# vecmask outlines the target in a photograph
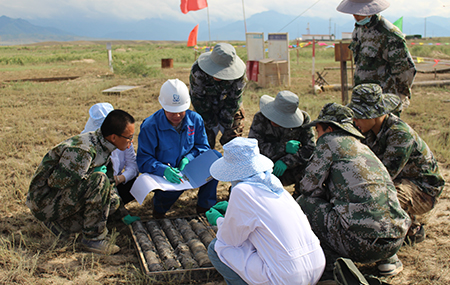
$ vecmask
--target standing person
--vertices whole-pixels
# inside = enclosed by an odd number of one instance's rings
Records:
[[[297,95],[289,91],[280,91],[275,98],[268,95],[263,95],[260,99],[260,112],[255,113],[248,137],[257,139],[260,152],[274,162],[274,167],[273,174],[279,178],[283,186],[287,186],[295,183],[293,198],[299,197],[298,187],[305,168],[315,148],[315,142],[314,133],[312,127],[303,129],[301,125],[310,123],[311,119],[307,112],[298,109],[299,99]]]
[[[42,221],[44,226],[56,236],[65,237],[73,233],[82,232],[83,236],[81,243],[86,250],[103,254],[113,254],[121,250],[118,246],[110,242],[107,236],[108,230],[106,226],[108,216],[118,209],[120,200],[113,185],[114,180],[112,166],[110,162],[110,153],[116,149],[124,150],[129,148],[133,140],[134,130],[134,118],[126,112],[121,110],[113,110],[107,116],[99,129],[94,132],[90,132],[74,136],[57,145],[46,154],[35,173],[31,181],[26,202],[32,213],[38,220]]]
[[[191,103],[188,89],[185,83],[177,79],[170,79],[163,84],[160,90],[159,101],[162,108],[143,121],[138,138],[137,164],[141,173],[147,173],[162,176],[170,182],[178,184],[182,182],[180,173],[191,160],[210,149],[201,116],[195,112],[188,109]],[[166,213],[184,191],[167,191],[155,190],[153,198],[153,216],[157,219],[165,218]],[[199,188],[197,205],[196,209],[198,214],[204,213],[217,202],[216,191],[218,181],[213,179]],[[220,156],[219,152],[215,153]]]
[[[334,103],[329,103],[324,106],[316,120],[308,125],[315,125],[318,135],[316,149],[305,171],[305,176],[300,182],[301,196],[296,200],[307,216],[313,230],[320,240],[327,260],[327,265],[322,280],[326,280],[332,276],[333,265],[338,257],[345,257],[361,263],[367,263],[376,262],[381,275],[390,276],[397,274],[404,268],[396,254],[402,245],[405,236],[410,224],[410,219],[405,211],[401,207],[397,198],[396,190],[386,169],[381,162],[370,149],[359,141],[363,136],[352,124],[353,111],[347,107]]]
[[[237,136],[241,136],[244,128],[244,120],[243,93],[246,82],[246,65],[237,55],[234,47],[227,43],[219,43],[214,47],[212,51],[203,53],[193,65],[190,74],[190,95],[195,111],[201,115],[204,121],[209,145],[213,150],[215,147],[216,137],[219,131],[223,134],[219,141],[223,145]]]
[[[124,150],[116,149],[111,154],[111,160],[114,171],[114,181],[120,197],[121,197],[124,205],[134,200],[134,198],[130,193],[131,188],[139,172],[136,162],[136,155],[133,143],[131,143],[130,147]],[[100,127],[108,113],[115,109],[113,107],[110,103],[96,103],[89,110],[89,118],[82,133],[94,131]]]
[[[427,214],[434,208],[443,189],[445,182],[439,171],[439,167],[435,158],[425,141],[406,123],[391,113],[400,104],[400,100],[393,94],[383,94],[380,86],[375,84],[360,84],[353,89],[351,102],[348,106],[354,111],[354,121],[356,126],[365,134],[366,138],[362,140],[378,157],[387,169],[397,190],[397,195],[403,209],[408,213],[412,220],[412,224],[409,230],[405,242],[410,243],[422,242],[425,238],[424,224],[427,220]]]
[[[212,164],[210,171],[212,176],[218,180],[231,182],[233,186],[228,205],[224,202],[220,202],[208,211],[206,215],[210,223],[218,226],[217,238],[210,243],[208,250],[208,255],[215,268],[221,273],[228,284],[317,284],[325,265],[325,258],[318,239],[311,229],[307,218],[293,198],[282,186],[279,180],[271,174],[273,165],[270,159],[259,153],[258,143],[255,139],[243,138],[236,138],[224,145],[224,156]]]
[[[395,26],[384,18],[379,13],[389,7],[390,4],[385,0],[343,0],[336,9],[341,13],[353,14],[356,22],[352,37],[352,42],[349,47],[353,53],[355,65],[354,82],[354,86],[364,83],[374,83],[379,84],[382,88],[384,93],[390,93],[395,94],[400,97],[402,104],[400,108],[405,109],[409,106],[411,97],[411,88],[416,73],[416,69],[412,58],[407,47],[403,33]]]

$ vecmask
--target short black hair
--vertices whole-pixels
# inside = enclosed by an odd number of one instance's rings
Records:
[[[321,122],[316,124],[317,125],[321,125],[323,131],[327,130],[329,126],[332,130],[333,132],[336,128],[336,125],[335,125],[331,123],[327,123]]]
[[[108,114],[101,126],[101,131],[104,137],[106,137],[113,134],[120,135],[124,132],[128,124],[133,124],[135,123],[135,119],[130,114],[125,111],[119,109],[115,109]]]

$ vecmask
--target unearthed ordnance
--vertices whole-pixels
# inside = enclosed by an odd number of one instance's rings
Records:
[[[191,253],[188,245],[184,242],[183,238],[169,219],[164,219],[160,221],[161,227],[164,231],[173,248],[175,249],[175,253],[178,257],[178,259],[185,269],[190,269],[199,267],[198,263],[196,262]]]
[[[160,228],[158,222],[155,220],[151,220],[146,223],[146,226],[155,245],[161,259],[164,263],[165,270],[170,270],[180,268],[181,266],[177,259],[172,246],[167,239],[166,235],[164,233]]]
[[[199,240],[189,224],[185,219],[181,219],[177,218],[179,219],[175,219],[175,224],[178,229],[181,233],[184,238],[187,242],[189,247],[193,253],[200,267],[208,267],[212,266],[212,265],[209,259],[205,245]]]
[[[149,271],[161,271],[165,269],[161,266],[161,261],[157,255],[155,247],[153,243],[149,237],[147,232],[144,227],[140,221],[136,221],[131,224],[137,240],[141,248],[147,263]]]
[[[189,223],[192,228],[196,234],[200,237],[201,240],[204,244],[207,249],[210,243],[214,238],[213,236],[205,225],[198,220],[196,219],[191,219]]]

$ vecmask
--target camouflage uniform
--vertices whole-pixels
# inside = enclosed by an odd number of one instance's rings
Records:
[[[378,83],[382,88],[384,93],[390,93],[398,95],[403,101],[407,101],[404,107],[406,108],[409,103],[408,98],[411,98],[411,87],[416,73],[416,69],[412,58],[407,47],[406,42],[403,35],[399,29],[380,15],[376,14],[372,18],[368,24],[363,26],[356,25],[352,35],[353,40],[349,47],[353,52],[355,65],[354,82],[354,86],[364,83]]]
[[[31,181],[26,203],[35,217],[42,221],[56,221],[65,232],[78,232],[82,230],[85,239],[100,240],[105,238],[107,234],[106,222],[109,215],[113,213],[119,207],[119,197],[113,183],[113,169],[110,160],[110,154],[116,147],[104,138],[100,129],[96,131],[77,135],[57,145],[47,153],[38,167]],[[94,173],[94,168],[107,165],[107,174],[98,171]]]
[[[366,138],[362,142],[368,145],[384,164],[396,186],[400,185],[403,179],[413,182],[423,193],[411,201],[404,201],[400,198],[402,187],[397,187],[399,192],[399,198],[402,203],[402,208],[406,210],[413,220],[413,226],[419,226],[421,217],[416,217],[416,214],[424,214],[408,210],[414,207],[416,203],[417,206],[424,207],[417,204],[425,203],[429,204],[428,211],[434,207],[436,202],[442,191],[445,183],[444,179],[440,173],[436,159],[428,146],[410,126],[394,115],[388,114],[384,120],[377,136],[371,130],[366,134]]]
[[[274,127],[269,119],[264,116],[261,112],[257,112],[254,116],[248,137],[257,139],[259,148],[261,153],[269,158],[274,162],[281,160],[286,164],[287,168],[283,175],[279,178],[284,186],[296,183],[296,189],[298,192],[298,182],[303,175],[304,170],[315,148],[315,140],[313,128],[301,128],[303,127],[292,128]],[[286,152],[286,143],[291,140],[296,140],[302,143],[298,152],[294,154],[290,154]],[[304,120],[302,124],[307,124],[311,122],[308,112],[302,111]]]
[[[223,145],[235,137],[241,136],[244,128],[244,121],[245,115],[242,103],[242,97],[246,82],[246,78],[245,73],[241,78],[234,80],[225,80],[217,81],[211,76],[201,70],[197,62],[195,62],[192,67],[190,75],[190,95],[192,104],[196,112],[201,115],[204,121],[209,143],[211,148],[215,148],[215,143],[217,131],[212,130],[215,128],[220,127],[224,128],[219,142]]]
[[[327,270],[331,269],[336,258],[340,256],[350,258],[355,261],[365,263],[378,261],[393,256],[400,248],[410,223],[409,217],[399,204],[396,191],[388,173],[380,161],[371,150],[343,128],[337,128],[332,132],[325,133],[318,139],[314,153],[305,171],[305,176],[300,182],[300,190],[302,194],[297,200],[310,221],[311,227],[320,240],[327,259]],[[334,103],[323,108],[330,107],[329,111],[338,113],[343,109],[332,109],[339,104]],[[351,128],[349,121],[344,119],[345,128]],[[347,109],[348,114],[353,112],[346,107],[342,107]]]

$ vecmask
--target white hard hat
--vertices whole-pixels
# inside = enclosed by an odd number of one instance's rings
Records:
[[[168,112],[174,113],[178,113],[186,111],[190,106],[191,102],[188,89],[185,83],[178,79],[168,79],[162,86],[160,90],[159,102],[164,110]]]

